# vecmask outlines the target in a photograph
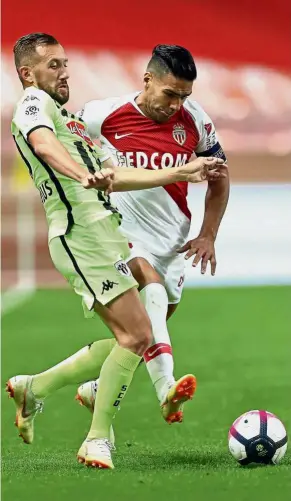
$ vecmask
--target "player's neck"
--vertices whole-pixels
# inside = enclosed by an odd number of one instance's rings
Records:
[[[140,110],[147,118],[152,119],[152,118],[148,110],[146,99],[143,91],[135,98],[135,102],[138,107]]]

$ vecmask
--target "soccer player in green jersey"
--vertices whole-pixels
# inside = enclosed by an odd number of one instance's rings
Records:
[[[54,37],[41,33],[33,33],[19,39],[14,48],[15,64],[24,92],[15,109],[12,121],[12,132],[15,143],[39,192],[47,217],[49,232],[48,237],[50,254],[54,265],[82,298],[85,315],[97,313],[109,328],[116,339],[98,341],[83,349],[57,366],[36,376],[15,376],[8,381],[8,389],[16,404],[17,410],[16,421],[20,434],[25,442],[31,443],[33,439],[33,423],[36,413],[41,409],[44,397],[67,384],[74,384],[95,378],[101,369],[99,385],[91,427],[85,443],[85,464],[102,468],[112,468],[110,433],[112,421],[121,401],[125,395],[144,352],[151,344],[151,324],[138,295],[137,284],[125,262],[129,253],[128,242],[119,231],[120,215],[110,202],[108,194],[112,191],[126,191],[160,186],[178,181],[197,182],[207,178],[216,179],[223,175],[217,167],[224,162],[216,158],[200,158],[182,167],[155,171],[115,168],[106,154],[92,142],[83,121],[63,108],[69,97],[67,58],[64,49]]]

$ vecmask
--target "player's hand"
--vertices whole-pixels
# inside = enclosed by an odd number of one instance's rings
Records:
[[[204,180],[213,181],[226,177],[226,173],[225,170],[227,167],[223,159],[215,157],[200,157],[179,168],[182,176],[186,176],[183,180],[193,183],[204,181]]]
[[[106,195],[110,194],[113,191],[114,172],[111,168],[106,168],[96,172],[93,174],[89,173],[82,179],[81,183],[85,189],[97,189],[105,192]]]
[[[207,267],[208,262],[210,262],[211,268],[211,275],[214,276],[216,269],[216,261],[214,241],[213,237],[198,237],[189,241],[182,247],[176,252],[183,253],[187,251],[185,258],[187,260],[193,256],[195,257],[191,266],[196,267],[201,260],[201,274],[205,274]]]

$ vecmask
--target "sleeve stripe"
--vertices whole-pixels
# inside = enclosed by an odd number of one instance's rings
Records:
[[[198,157],[202,156],[203,157],[214,156],[218,156],[226,160],[226,157],[219,142],[217,142],[213,147],[208,150],[201,152],[195,152],[196,156]],[[216,153],[219,153],[219,155],[216,155]]]
[[[46,128],[50,130],[54,133],[53,129],[51,127],[44,125],[39,125],[37,126],[36,126],[31,129],[27,132],[27,141],[29,136],[33,131],[34,131],[41,128]]]
[[[30,143],[25,140],[24,135],[23,138],[25,141],[31,152],[34,156],[42,165],[47,172],[57,191],[61,200],[65,206],[67,210],[67,217],[68,223],[67,227],[66,234],[68,234],[74,224],[74,220],[72,212],[72,207],[69,201],[66,197],[65,193],[59,180],[54,173],[53,169],[36,154],[33,149]]]

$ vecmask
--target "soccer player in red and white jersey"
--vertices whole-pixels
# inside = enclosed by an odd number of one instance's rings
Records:
[[[209,181],[205,202],[205,213],[199,236],[188,241],[191,217],[187,202],[187,182],[180,182],[162,187],[132,192],[112,193],[112,199],[124,217],[121,228],[131,243],[131,255],[128,264],[140,287],[140,294],[152,323],[154,343],[144,354],[144,359],[161,405],[164,418],[169,422],[183,421],[183,398],[179,400],[179,385],[196,384],[188,375],[176,382],[173,373],[172,349],[167,327],[167,320],[175,311],[180,300],[184,279],[184,260],[194,256],[193,267],[201,263],[201,274],[205,273],[209,261],[213,276],[216,268],[215,241],[219,226],[226,208],[229,194],[229,180],[227,176],[216,181]],[[198,103],[189,99],[197,73],[193,57],[187,49],[173,45],[159,45],[154,48],[143,79],[144,87],[142,91],[121,97],[96,100],[87,103],[79,114],[87,124],[91,138],[100,139],[103,148],[118,166],[148,169],[161,169],[179,166],[189,162],[192,156],[216,156],[227,160],[218,140],[213,122]],[[93,384],[89,383],[78,389],[78,398],[86,402],[86,394],[94,395]]]

